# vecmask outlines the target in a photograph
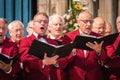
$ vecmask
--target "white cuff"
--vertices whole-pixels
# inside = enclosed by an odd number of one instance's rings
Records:
[[[8,74],[12,71],[12,66],[9,71],[5,73]]]
[[[42,69],[46,68],[45,67],[45,65],[42,65]]]
[[[55,64],[53,65],[58,68],[59,67],[59,63],[57,63]]]
[[[20,67],[23,71],[24,66],[23,68],[23,63],[20,63]]]

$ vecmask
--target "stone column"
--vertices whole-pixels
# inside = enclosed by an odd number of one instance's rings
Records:
[[[113,28],[113,32],[115,32],[116,31],[115,26],[113,19],[113,15],[115,15],[112,13],[115,13],[111,10],[114,10],[112,8],[114,7],[111,7],[115,5],[112,5],[112,0],[99,0],[99,5],[98,16],[103,17],[106,21],[110,22]]]
[[[120,16],[120,0],[118,0],[118,16]]]
[[[88,6],[88,11],[92,13],[94,15],[93,11],[94,13],[93,8],[93,0],[86,0],[88,1],[88,5],[87,8]]]
[[[55,13],[59,14],[60,15],[66,14],[64,13],[67,12],[68,8],[68,0],[37,0],[38,11],[41,12],[45,12],[49,15],[51,15]]]
[[[68,0],[57,0],[56,5],[56,12],[61,15],[65,14],[68,10],[68,6],[69,8],[68,4]]]
[[[106,20],[110,22],[113,22],[109,20],[112,20],[112,13],[113,15],[112,8],[112,0],[99,0],[99,4],[100,4],[98,12],[98,16],[101,16],[102,17]]]
[[[37,8],[38,12],[44,12],[48,14],[48,16],[50,12],[49,11],[50,3],[49,5],[50,1],[51,0],[37,0]]]

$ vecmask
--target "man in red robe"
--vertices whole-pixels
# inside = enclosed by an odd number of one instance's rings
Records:
[[[66,74],[67,74],[65,78],[68,78],[64,80],[104,80],[104,78],[102,72],[100,68],[100,64],[97,62],[105,59],[106,59],[107,56],[106,55],[104,52],[104,51],[101,47],[103,42],[102,41],[99,45],[97,42],[91,43],[87,42],[89,43],[86,43],[87,46],[93,49],[93,51],[86,50],[80,49],[76,49],[76,55],[75,53],[74,58],[72,62],[68,64],[67,68],[65,69],[64,70]],[[74,41],[74,40],[77,35],[88,36],[93,36],[97,37],[101,35],[95,33],[91,31],[93,21],[92,16],[90,13],[85,11],[85,12],[80,13],[78,17],[77,16],[77,20],[79,27],[79,29],[68,33],[64,36],[63,43],[64,44]]]
[[[4,61],[0,60],[0,80],[15,80],[18,75],[17,74],[18,71],[19,73],[20,69],[20,65],[16,59],[17,59],[18,51],[17,45],[11,42],[10,41],[6,36],[7,31],[7,27],[8,25],[6,20],[2,18],[0,18],[0,54],[2,54],[8,57],[9,58],[13,58],[14,56],[14,59],[9,62],[11,63],[5,63]]]
[[[8,26],[8,28],[10,36],[10,40],[15,43],[16,43],[19,48],[19,42],[24,36],[24,26],[22,22],[18,20],[15,20],[11,22]]]
[[[49,44],[57,45],[58,44],[54,41],[48,38],[47,37],[45,34],[48,27],[48,16],[44,13],[38,13],[34,16],[33,21],[33,31],[34,31],[32,35],[23,39],[20,41],[19,52],[21,56],[20,57],[20,58],[23,63],[24,68],[25,72],[25,74],[24,78],[27,80],[58,80],[57,74],[57,70],[56,72],[58,66],[57,67],[57,63],[60,62],[57,60],[58,56],[57,55],[52,57],[48,57],[45,55],[44,54],[44,59],[40,59],[34,56],[29,54],[28,51],[33,41],[33,40],[37,40],[42,41]],[[62,62],[58,65],[60,66],[62,65],[63,68],[65,65],[60,64],[62,63],[65,63],[65,61],[61,61]]]
[[[110,73],[109,78],[111,80],[120,80],[120,55],[118,55],[117,56],[116,51],[119,46],[118,46],[120,43],[120,35],[119,35],[113,44],[106,47],[106,51],[108,56],[109,57],[105,63],[106,66],[107,64],[109,72]],[[116,22],[116,26],[119,33],[120,31],[120,16],[118,16]]]

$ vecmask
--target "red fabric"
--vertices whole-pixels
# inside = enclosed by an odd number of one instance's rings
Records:
[[[13,57],[17,55],[18,55],[18,49],[16,44],[10,41],[10,39],[6,38],[3,43],[2,46],[2,53],[7,55],[11,57]],[[20,66],[18,62],[16,60],[12,66],[12,72],[11,70],[10,74],[7,74],[1,70],[0,71],[0,80],[13,80],[18,76],[17,73],[19,72],[20,68]]]
[[[118,56],[115,54],[115,50],[116,50],[118,45],[120,41],[120,35],[119,35],[113,45],[110,45],[106,47],[106,50],[107,54],[109,57],[106,62],[106,65],[107,63],[110,67],[110,77],[109,75],[110,80],[120,80],[120,56]]]
[[[20,45],[19,52],[21,56],[20,57],[20,58],[23,63],[25,70],[26,73],[25,74],[24,78],[27,80],[48,80],[49,76],[50,75],[52,79],[50,80],[58,80],[57,75],[57,69],[54,65],[46,66],[45,67],[43,70],[42,66],[42,61],[43,60],[39,59],[38,58],[28,54],[28,51],[31,45],[33,40],[37,38],[33,35],[32,35],[29,37],[25,38],[20,41]],[[57,45],[58,44],[54,41],[50,39],[46,38],[47,42],[51,44]],[[65,61],[59,60],[61,61],[58,60],[59,63],[60,61],[60,67],[61,66],[62,66],[61,68],[65,66],[64,64],[63,66],[64,62]]]
[[[101,71],[100,66],[98,63],[98,60],[104,60],[106,58],[106,54],[104,53],[104,49],[101,53],[101,56],[98,56],[95,51],[87,51],[87,55],[88,54],[85,59],[83,50],[79,49],[77,49],[77,54],[72,61],[72,62],[69,63],[66,69],[64,69],[65,74],[67,74],[65,78],[67,78],[64,80],[104,80],[104,78]],[[64,39],[63,40],[63,44],[69,43],[70,42],[74,40],[77,35],[80,35],[79,30],[75,30],[75,31],[69,33],[65,35]],[[99,36],[99,35],[95,33],[91,33],[91,35],[98,36]]]

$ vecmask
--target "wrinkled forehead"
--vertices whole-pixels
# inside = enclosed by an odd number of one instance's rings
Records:
[[[119,23],[120,21],[120,16],[119,16],[116,21],[116,23]]]
[[[51,20],[53,24],[54,23],[63,23],[63,20],[61,18],[57,17]]]
[[[40,15],[36,15],[33,20],[48,20],[48,19],[45,15],[39,14]]]
[[[5,21],[0,20],[0,27],[6,27],[7,29],[7,23],[3,22]]]
[[[83,13],[79,15],[78,18],[79,19],[85,20],[89,20],[93,19],[91,14],[87,13]]]

